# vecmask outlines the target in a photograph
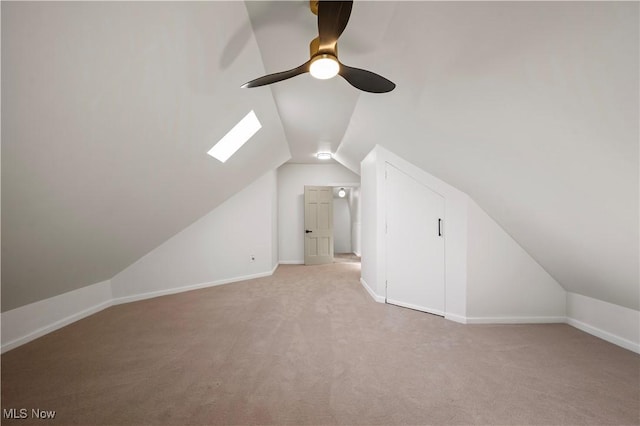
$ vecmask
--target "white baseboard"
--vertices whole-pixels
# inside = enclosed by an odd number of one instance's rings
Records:
[[[640,354],[640,344],[636,343],[595,327],[572,318],[567,318],[566,323],[587,333],[624,348]]]
[[[450,313],[444,313],[444,318],[448,320],[449,320],[463,324],[467,324],[467,318],[464,316],[459,315]]]
[[[27,343],[35,339],[102,310],[110,306],[112,302],[111,285],[109,280],[98,283],[75,290],[47,299],[16,308],[1,314],[2,334],[1,353],[5,352]]]
[[[280,259],[279,264],[304,264],[304,260],[281,260]]]
[[[417,305],[407,303],[387,298],[387,303],[402,307],[407,308],[432,314],[441,316],[445,317],[445,313],[443,311],[430,309]]]
[[[566,323],[566,317],[562,316],[524,316],[522,317],[466,317],[466,323],[469,324],[530,324],[553,323]]]
[[[369,294],[376,302],[381,303],[385,303],[385,298],[381,296],[379,296],[374,292],[373,291],[362,277],[361,276],[360,281],[362,285]]]
[[[169,295],[199,289],[228,284],[248,280],[270,276],[276,271],[278,264],[270,271],[264,272],[242,276],[230,278],[209,282],[201,283],[149,292],[116,298],[112,300],[113,305],[133,302],[161,296]]]
[[[567,323],[581,330],[614,344],[640,354],[640,312],[629,308],[567,291]]]
[[[464,324],[535,324],[558,323],[565,323],[581,330],[587,333],[616,345],[640,354],[640,344],[617,334],[602,329],[574,318],[559,316],[525,317],[468,317],[452,314],[445,313],[445,319]],[[629,325],[635,324],[632,321]]]

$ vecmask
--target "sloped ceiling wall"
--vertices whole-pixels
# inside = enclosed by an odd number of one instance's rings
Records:
[[[256,42],[251,36],[231,64],[220,60],[238,22],[248,21],[245,4],[234,2],[132,2],[2,3],[2,311],[108,279],[266,172],[277,167],[290,157],[285,135],[270,92],[240,90],[246,71],[264,72]],[[264,127],[225,165],[206,155],[207,150],[253,108]]]
[[[375,143],[381,145],[467,193],[530,253],[566,290],[638,310],[640,306],[640,287],[638,274],[639,122],[639,3],[575,2],[471,2],[399,2],[379,47],[378,68],[399,85],[396,90],[377,103],[368,94],[361,95],[338,152],[338,158],[355,168]]]

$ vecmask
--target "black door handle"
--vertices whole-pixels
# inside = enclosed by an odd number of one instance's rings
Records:
[[[313,232],[309,230],[305,230],[305,233],[310,233]]]
[[[441,220],[443,219],[439,218],[438,221],[438,236],[442,236],[441,231]]]

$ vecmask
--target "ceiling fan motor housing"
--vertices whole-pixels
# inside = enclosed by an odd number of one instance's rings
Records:
[[[328,54],[336,58],[337,58],[338,54],[338,50],[337,43],[334,43],[330,49],[325,48],[321,52],[320,47],[319,37],[316,37],[311,41],[310,46],[310,58],[314,58],[316,56],[320,54]]]

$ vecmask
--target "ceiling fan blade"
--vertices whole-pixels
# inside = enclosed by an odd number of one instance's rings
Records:
[[[351,67],[341,64],[339,74],[353,86],[361,90],[372,93],[384,93],[392,91],[396,86],[393,82],[375,73],[365,70]]]
[[[288,79],[296,76],[302,74],[309,72],[310,61],[309,61],[296,68],[290,70],[267,75],[250,81],[242,85],[241,88],[250,88],[257,87],[274,83]]]
[[[353,1],[319,1],[318,8],[318,26],[320,49],[329,49],[333,47],[344,30],[349,20],[352,8]]]

